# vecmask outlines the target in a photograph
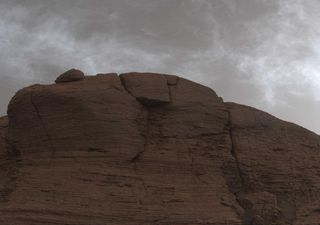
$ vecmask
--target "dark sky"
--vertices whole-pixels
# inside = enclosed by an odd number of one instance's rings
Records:
[[[58,0],[0,0],[0,114],[5,114],[8,101],[19,88],[35,83],[52,83],[57,75],[71,68],[78,68],[89,74],[95,74],[99,72],[112,72],[145,71],[176,74],[211,87],[226,100],[254,106],[286,120],[294,122],[320,134],[320,12],[320,1],[316,0]]]

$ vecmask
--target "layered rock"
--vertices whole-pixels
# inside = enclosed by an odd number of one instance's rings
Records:
[[[6,133],[8,125],[8,118],[6,117],[0,117],[0,158],[4,158],[6,155]]]
[[[1,117],[0,120],[0,205],[8,200],[11,193],[15,188],[15,182],[17,175],[18,170],[18,166],[17,162],[19,159],[18,154],[14,157],[8,142],[7,136],[8,122],[8,118],[6,117]]]
[[[230,134],[232,139],[234,156],[237,160],[238,169],[241,173],[241,186],[236,190],[236,194],[241,206],[245,209],[246,213],[244,220],[249,224],[279,224],[310,225],[318,225],[320,220],[320,164],[320,140],[319,136],[303,128],[291,123],[280,120],[268,114],[250,107],[231,103],[227,103],[226,105],[230,114],[231,127]]]
[[[319,195],[319,136],[296,125],[285,122],[255,109],[231,103],[224,103],[213,90],[177,76],[146,73],[127,73],[119,76],[115,74],[100,74],[75,81],[49,85],[34,85],[20,90],[10,102],[8,110],[9,126],[6,118],[0,119],[0,148],[2,168],[0,193],[4,196],[0,204],[0,224],[92,224],[96,225],[109,224],[175,224],[214,224],[218,225],[247,224],[263,225],[278,224],[317,224],[320,219],[318,199]]]

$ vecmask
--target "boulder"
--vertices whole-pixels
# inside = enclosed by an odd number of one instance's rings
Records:
[[[84,79],[85,77],[84,73],[82,71],[75,69],[71,69],[63,73],[56,78],[55,83],[59,83],[70,82],[78,81]]]

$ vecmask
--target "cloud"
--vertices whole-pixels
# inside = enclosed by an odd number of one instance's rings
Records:
[[[1,114],[5,113],[5,104],[14,93],[17,87],[37,82],[51,83],[57,75],[72,67],[78,68],[89,74],[104,72],[150,71],[163,73],[178,74],[213,88],[228,101],[235,101],[261,108],[285,119],[295,121],[320,133],[320,121],[315,115],[320,113],[318,108],[320,80],[319,70],[320,44],[318,37],[320,30],[318,15],[320,4],[317,0],[304,1],[300,0],[223,0],[219,1],[199,0],[107,0],[79,0],[75,1],[43,0],[12,0],[0,2],[0,51],[1,107]],[[311,115],[313,123],[304,119],[307,115]]]
[[[277,97],[281,91],[286,90],[293,93],[299,92],[304,95],[308,95],[318,101],[320,95],[313,91],[319,87],[320,72],[319,59],[319,42],[315,35],[320,32],[319,24],[311,23],[316,20],[317,15],[315,11],[309,9],[319,7],[320,5],[315,2],[311,5],[307,6],[301,1],[280,1],[278,10],[262,19],[258,21],[253,21],[247,24],[248,30],[257,41],[257,46],[251,49],[247,52],[241,53],[237,56],[240,58],[238,66],[241,71],[252,74],[252,79],[266,91],[265,99],[269,104],[274,105],[281,103]]]

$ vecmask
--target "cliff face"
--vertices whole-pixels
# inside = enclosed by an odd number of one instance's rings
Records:
[[[103,74],[84,77],[78,70],[76,76],[71,71],[59,77],[57,84],[49,85],[35,85],[20,90],[8,105],[8,117],[0,118],[0,224],[28,225],[41,224],[91,224],[95,225],[114,224],[139,224],[178,225],[183,224],[268,225],[273,224],[318,225],[320,220],[320,163],[320,137],[296,125],[282,121],[268,114],[246,106],[223,102],[213,90],[177,76],[147,73]]]

